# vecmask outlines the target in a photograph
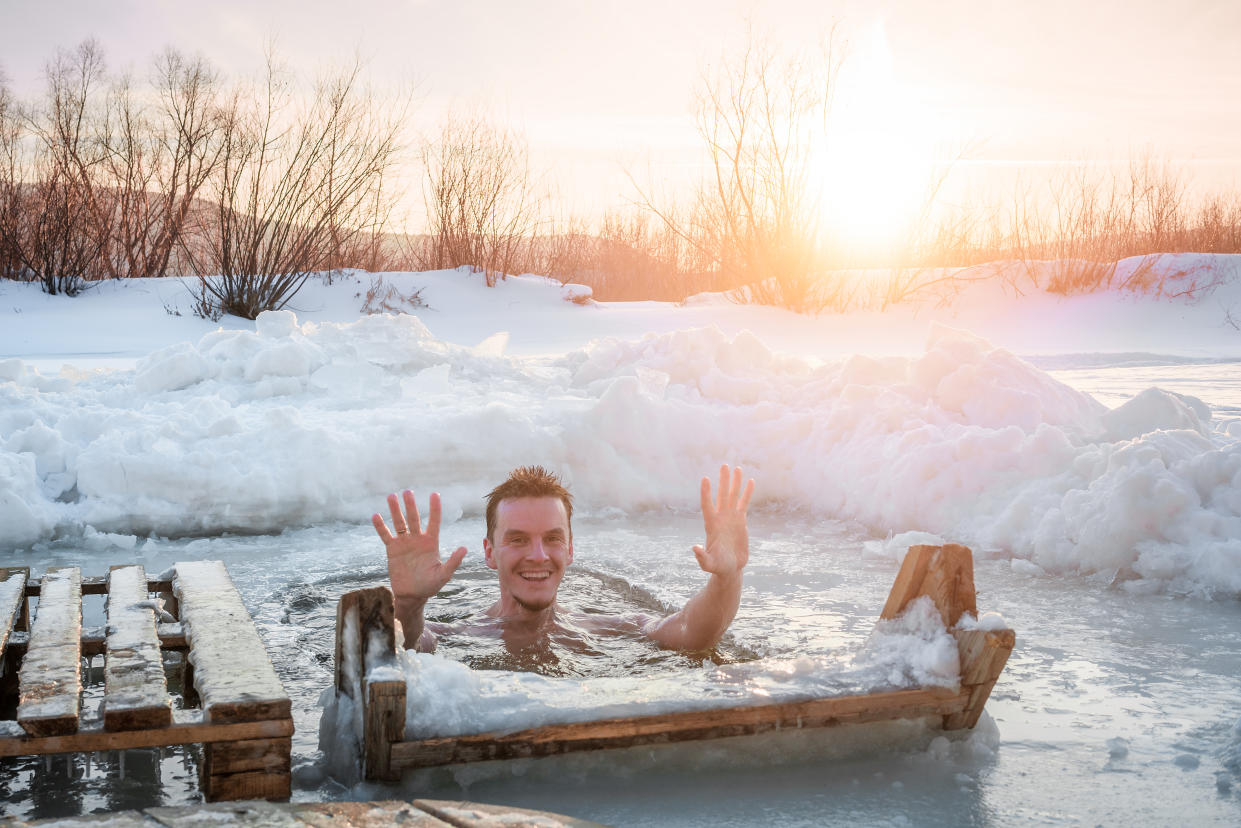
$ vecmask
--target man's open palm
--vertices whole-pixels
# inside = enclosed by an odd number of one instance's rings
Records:
[[[400,501],[395,493],[388,496],[394,531],[390,531],[379,513],[372,515],[372,521],[387,553],[389,575],[394,595],[398,598],[417,598],[425,601],[436,594],[451,578],[467,553],[466,547],[459,547],[445,562],[440,560],[438,539],[441,520],[441,503],[438,493],[431,494],[426,532],[422,531],[419,514],[413,493],[407,489],[403,494],[405,509],[403,514]]]
[[[746,512],[755,485],[751,478],[742,489],[742,469],[731,470],[725,465],[721,467],[717,497],[713,504],[711,494],[711,481],[705,477],[701,480],[701,504],[706,534],[706,546],[694,546],[693,550],[700,566],[705,572],[726,576],[740,573],[748,561],[748,535],[746,523]]]

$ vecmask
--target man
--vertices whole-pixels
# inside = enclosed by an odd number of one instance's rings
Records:
[[[486,564],[498,574],[500,599],[484,613],[496,623],[508,646],[533,642],[557,625],[557,592],[565,570],[573,562],[572,497],[555,476],[539,466],[518,468],[488,495],[484,549]],[[739,605],[743,570],[749,558],[746,513],[755,484],[752,479],[742,488],[742,471],[724,466],[720,470],[717,498],[713,504],[710,479],[701,480],[701,505],[706,533],[705,545],[692,547],[700,567],[710,575],[705,586],[676,613],[641,623],[641,632],[662,647],[686,651],[709,650],[717,644],[733,620]],[[435,650],[436,636],[423,619],[426,602],[446,585],[468,552],[461,546],[442,562],[438,540],[442,509],[438,493],[430,494],[427,526],[423,532],[414,494],[408,490],[403,493],[404,509],[396,494],[387,497],[393,524],[391,531],[380,514],[373,514],[373,524],[385,546],[397,617],[403,628],[407,647],[428,653]],[[624,621],[590,616],[590,627],[618,625]]]

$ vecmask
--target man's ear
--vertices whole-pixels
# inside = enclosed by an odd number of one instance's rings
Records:
[[[483,547],[485,555],[485,560],[488,567],[494,570],[498,569],[498,566],[493,556],[493,549],[489,539],[485,538],[483,542]]]

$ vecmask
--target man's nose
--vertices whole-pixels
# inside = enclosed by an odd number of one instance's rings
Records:
[[[537,561],[546,560],[549,558],[543,543],[541,540],[536,539],[532,542],[529,558]]]

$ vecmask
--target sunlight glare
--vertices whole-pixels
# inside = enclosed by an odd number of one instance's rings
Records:
[[[815,163],[822,188],[821,209],[827,234],[854,252],[870,253],[892,248],[906,238],[922,207],[931,182],[933,141],[924,113],[896,77],[889,43],[882,22],[877,22],[845,59],[838,77],[823,150]]]

